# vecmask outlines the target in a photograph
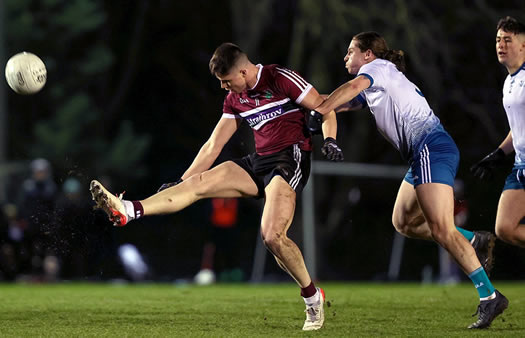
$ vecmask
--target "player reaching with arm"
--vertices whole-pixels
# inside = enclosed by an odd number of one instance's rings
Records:
[[[525,225],[519,223],[525,217],[525,25],[511,17],[504,17],[497,23],[496,49],[498,60],[507,70],[508,74],[503,86],[503,105],[507,115],[510,127],[510,132],[497,149],[477,163],[471,169],[475,176],[483,179],[491,175],[494,168],[502,163],[507,155],[515,151],[515,160],[513,169],[506,179],[500,199],[497,211],[495,230],[498,237],[508,243],[525,248]]]
[[[344,60],[349,73],[356,74],[355,78],[336,89],[315,111],[322,115],[346,104],[348,108],[354,109],[366,104],[370,109],[375,119],[378,129],[409,163],[410,167],[400,187],[394,207],[392,219],[396,230],[407,237],[434,240],[451,254],[463,270],[473,282],[480,296],[479,319],[468,328],[486,328],[508,305],[508,300],[493,287],[472,246],[466,238],[474,239],[474,233],[461,229],[461,234],[454,224],[454,208],[453,185],[459,162],[459,152],[453,140],[443,127],[417,86],[407,79],[403,73],[404,67],[403,52],[389,50],[385,40],[376,32],[363,32],[353,37]]]
[[[223,107],[223,114],[207,142],[203,145],[191,165],[177,182],[163,185],[157,194],[140,201],[130,201],[115,197],[96,180],[91,182],[90,189],[97,206],[105,211],[115,225],[122,226],[139,217],[172,213],[182,210],[200,199],[208,198],[265,197],[265,202],[261,222],[261,236],[267,248],[274,256],[279,266],[296,281],[306,304],[306,320],[302,330],[316,330],[322,327],[324,320],[324,293],[322,289],[316,288],[306,268],[303,257],[298,247],[287,235],[294,215],[297,193],[301,192],[309,177],[312,145],[311,135],[306,127],[305,111],[313,109],[323,101],[315,88],[294,71],[275,65],[254,65],[239,47],[230,43],[224,43],[217,48],[209,63],[210,71],[220,82],[222,88],[228,91]],[[224,162],[210,169],[225,145],[245,119],[254,132],[256,152],[243,158]],[[327,115],[323,122],[324,138],[335,140],[337,127],[334,112]],[[330,148],[329,155],[336,160],[342,158],[341,149]]]

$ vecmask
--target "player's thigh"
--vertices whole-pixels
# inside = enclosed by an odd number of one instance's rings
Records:
[[[496,219],[496,231],[504,231],[516,227],[525,216],[525,190],[521,189],[507,189],[502,192],[499,202]]]
[[[267,239],[274,236],[281,236],[285,235],[291,223],[295,211],[296,201],[296,193],[284,179],[280,176],[274,176],[265,189],[265,201],[261,224],[261,231],[263,238]]]
[[[415,218],[421,215],[421,210],[418,203],[417,199],[416,192],[413,185],[404,180],[403,180],[400,186],[396,199],[393,210],[392,219],[393,225],[397,228],[395,229],[400,229],[408,225]]]
[[[454,206],[453,189],[449,184],[435,183],[420,184],[416,188],[416,193],[419,205],[432,232],[436,230],[444,230],[447,228],[453,228],[454,224],[453,211],[454,213]]]
[[[197,188],[197,193],[201,198],[218,197],[226,198],[243,197],[255,197],[258,193],[258,188],[248,172],[232,161],[226,161],[213,168],[198,175],[194,175],[191,179],[194,180]]]

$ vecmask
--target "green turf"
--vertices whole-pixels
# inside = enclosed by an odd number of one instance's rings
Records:
[[[185,337],[192,336],[233,337],[346,336],[399,336],[403,337],[438,336],[505,336],[512,337],[525,336],[525,284],[497,282],[497,286],[511,301],[506,312],[494,321],[491,329],[474,331],[465,329],[475,318],[471,317],[478,305],[477,294],[472,285],[467,283],[455,286],[408,284],[338,283],[318,283],[325,289],[327,297],[325,327],[319,331],[306,333],[301,331],[304,318],[304,304],[299,295],[299,289],[293,284],[252,285],[246,284],[225,284],[206,287],[149,284],[141,285],[84,284],[0,285],[0,337],[71,337],[86,336],[97,337],[106,336],[129,337]]]

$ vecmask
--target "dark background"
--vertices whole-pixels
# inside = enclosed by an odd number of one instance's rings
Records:
[[[4,204],[17,202],[23,180],[29,176],[29,162],[36,157],[49,159],[58,190],[69,177],[81,182],[84,208],[65,222],[64,209],[56,208],[49,223],[43,224],[45,243],[66,259],[74,253],[88,267],[63,277],[103,279],[118,277],[121,273],[114,252],[121,243],[134,243],[152,268],[152,278],[169,280],[191,276],[199,270],[202,248],[209,226],[209,201],[201,201],[175,215],[144,218],[121,229],[112,227],[101,214],[91,212],[87,185],[92,178],[105,178],[113,192],[126,191],[126,199],[140,199],[152,194],[164,182],[179,179],[220,118],[225,93],[208,70],[208,61],[217,45],[228,40],[240,45],[255,63],[277,63],[298,71],[322,93],[328,93],[349,79],[342,60],[352,36],[362,31],[375,30],[384,35],[391,48],[404,50],[407,56],[407,77],[417,84],[460,149],[462,158],[458,176],[465,184],[463,199],[469,205],[468,229],[493,230],[499,193],[514,160],[509,156],[507,165],[489,182],[475,181],[467,168],[498,146],[510,129],[501,102],[501,89],[507,72],[496,60],[495,39],[497,21],[507,14],[525,22],[524,1],[374,1],[358,2],[338,0],[174,1],[3,0],[2,61],[23,50],[38,54],[47,65],[48,81],[42,92],[31,96],[16,95],[3,80],[0,90],[5,91],[4,115],[5,165],[22,164],[22,169],[4,171]],[[401,178],[394,180],[318,176],[315,181],[318,278],[323,279],[385,279],[394,234],[390,214]],[[348,161],[379,164],[404,165],[396,151],[380,136],[368,111],[340,114],[338,139]],[[244,200],[240,203],[238,253],[245,280],[251,272],[262,201]],[[438,270],[437,245],[407,239],[400,279],[419,280],[424,266]],[[523,250],[497,242],[494,279],[516,279],[525,277]],[[251,132],[245,125],[228,144],[219,160],[240,156],[254,150]],[[301,202],[290,235],[301,246]],[[288,280],[269,258],[265,274]],[[316,139],[314,158],[320,160],[320,139]],[[348,197],[351,191],[360,193],[357,201]]]

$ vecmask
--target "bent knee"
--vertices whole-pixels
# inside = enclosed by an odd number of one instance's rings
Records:
[[[273,252],[277,252],[282,245],[285,237],[283,233],[271,231],[266,232],[262,234],[262,239],[265,246]]]
[[[213,187],[211,183],[207,178],[205,174],[206,173],[200,173],[190,177],[187,181],[191,187],[193,191],[196,196],[202,198],[206,196],[211,191]]]
[[[409,232],[409,226],[407,222],[394,221],[393,219],[393,225],[396,231],[401,234],[405,236],[408,236]]]
[[[497,237],[506,242],[510,242],[511,244],[514,240],[515,236],[514,229],[516,227],[511,224],[507,224],[499,223],[500,224],[496,224],[495,231]]]
[[[429,224],[429,226],[431,230],[431,235],[433,240],[439,244],[444,245],[442,244],[448,243],[451,241],[455,233],[453,228],[449,228],[440,224]]]
[[[414,233],[414,229],[423,224],[425,220],[423,216],[418,216],[411,218],[404,216],[399,217],[394,214],[392,218],[392,223],[396,231],[401,234],[408,237],[412,237],[413,233]]]

